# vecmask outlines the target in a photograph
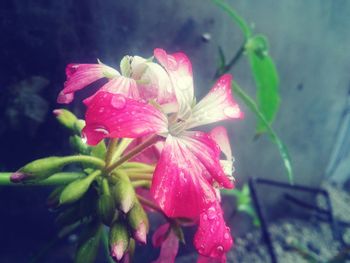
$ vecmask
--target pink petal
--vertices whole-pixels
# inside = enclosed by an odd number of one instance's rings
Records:
[[[154,50],[154,55],[161,65],[165,68],[168,73],[172,83],[176,96],[179,106],[179,112],[178,114],[179,118],[183,118],[189,115],[194,97],[193,83],[192,70],[192,66],[190,61],[187,56],[183,53],[175,53],[170,55],[164,50],[158,48]]]
[[[232,158],[232,153],[230,145],[230,141],[228,136],[226,128],[222,126],[218,126],[211,131],[210,134],[213,139],[219,146],[221,150],[224,154],[226,157],[226,159],[231,160]]]
[[[232,76],[228,74],[221,77],[215,84],[208,94],[193,108],[192,115],[190,121],[189,128],[191,128],[215,122],[228,119],[243,118],[243,114],[240,109],[238,105],[234,100],[232,96],[231,88]]]
[[[162,151],[164,142],[162,141],[158,141],[153,145],[149,147],[133,158],[130,161],[140,162],[148,164],[155,164],[159,159],[161,152]],[[133,140],[133,141],[126,150],[125,153],[126,153],[135,147],[149,138],[150,137],[141,137]]]
[[[158,237],[158,241],[162,242],[161,243],[161,247],[160,254],[157,260],[153,261],[153,263],[174,263],[178,251],[179,245],[179,241],[176,235],[170,230],[169,234],[166,236],[167,233],[163,231],[170,229],[169,228],[169,224],[164,224],[166,225],[163,225],[157,230],[155,234],[159,235],[163,234],[163,238]],[[168,229],[165,228],[167,227]],[[162,241],[160,240],[163,239]]]
[[[111,93],[118,94],[122,94],[126,97],[135,99],[139,99],[140,97],[139,91],[135,80],[133,79],[122,76],[116,76],[108,81],[107,83],[100,88],[97,92],[104,91]],[[95,94],[85,99],[83,103],[88,104],[97,93],[95,93]]]
[[[212,187],[203,175],[207,170],[186,145],[184,140],[168,135],[154,174],[151,189],[152,196],[168,217],[180,217],[194,219],[198,219],[200,213],[216,200],[215,192]]]
[[[152,237],[152,243],[154,247],[160,247],[166,238],[168,233],[169,233],[170,229],[170,224],[168,223],[161,225],[154,233]]]
[[[227,177],[220,163],[220,149],[211,136],[203,132],[195,131],[190,131],[182,133],[181,137],[187,147],[196,157],[206,169],[209,175],[207,175],[210,182],[213,183],[214,181],[218,182],[220,186],[227,188],[232,188],[233,184],[231,180]]]
[[[201,255],[213,258],[220,258],[228,251],[229,251],[233,244],[233,241],[230,232],[230,228],[226,226],[223,216],[223,212],[218,202],[217,202],[207,210],[200,215],[199,226],[194,238],[194,244],[196,248]]]
[[[64,89],[61,92],[58,98],[58,103],[69,103],[73,98],[75,92],[84,88],[94,82],[104,77],[105,77],[105,72],[112,72],[118,75],[118,72],[111,68],[105,65],[101,64],[69,64],[66,68],[67,79],[64,85]],[[66,95],[67,97],[63,97]]]
[[[207,257],[200,255],[199,255],[197,259],[197,263],[226,263],[226,255],[221,256],[223,257],[217,258],[213,258]]]
[[[83,130],[83,133],[87,140],[87,143],[91,145],[95,145],[104,138],[119,138],[117,137],[135,138],[156,133],[163,133],[167,132],[167,119],[165,115],[153,106],[134,99],[128,98],[121,94],[113,94],[108,92],[100,91],[88,102],[86,114],[86,125]]]

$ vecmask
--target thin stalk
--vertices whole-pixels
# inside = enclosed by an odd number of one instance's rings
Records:
[[[76,180],[85,176],[87,176],[83,173],[78,173],[60,172],[62,173],[58,173],[54,174],[48,178],[41,181],[28,183],[13,183],[10,181],[10,177],[12,173],[0,173],[0,185],[15,186],[46,186],[57,185],[66,184]]]
[[[116,138],[112,138],[114,139],[110,139],[107,150],[105,161],[106,165],[108,166],[112,160],[114,152],[115,152],[116,147],[118,143],[118,139]]]
[[[231,59],[229,63],[224,66],[223,68],[219,68],[216,72],[214,78],[215,79],[219,78],[222,75],[226,73],[233,68],[233,67],[239,60],[242,56],[244,52],[245,48],[245,42],[239,49],[232,59]]]
[[[148,180],[138,180],[136,181],[132,181],[131,183],[134,188],[141,187],[143,187],[150,188],[151,182]]]
[[[290,156],[289,156],[287,148],[280,139],[270,125],[264,116],[260,111],[254,100],[247,94],[244,91],[235,81],[232,86],[233,90],[244,102],[253,112],[259,120],[261,120],[263,124],[264,124],[271,139],[277,146],[278,148],[286,169],[288,177],[290,183],[293,184],[293,177],[294,179],[293,172]]]
[[[132,180],[147,180],[151,181],[153,177],[153,174],[130,174],[130,175],[128,174],[129,179]]]
[[[147,206],[151,208],[156,211],[157,211],[162,214],[164,214],[164,212],[155,204],[149,200],[137,194],[138,195],[136,195],[138,199],[142,204]]]
[[[154,136],[153,136],[141,144],[140,144],[130,151],[125,155],[120,158],[120,159],[113,163],[105,169],[105,172],[108,174],[114,170],[116,168],[125,162],[141,153],[142,151],[146,149],[152,145],[158,140],[158,136],[156,135]]]
[[[111,160],[112,162],[117,158],[119,158],[130,144],[133,140],[133,139],[128,138],[125,138],[121,139],[121,140],[117,146],[117,147],[113,155]]]
[[[218,6],[227,13],[234,22],[238,25],[242,32],[244,36],[245,40],[247,40],[251,37],[252,33],[252,31],[251,29],[241,16],[239,16],[237,12],[228,4],[225,2],[221,0],[212,0],[212,2]]]

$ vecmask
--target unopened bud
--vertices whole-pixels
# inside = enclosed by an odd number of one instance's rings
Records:
[[[132,208],[127,215],[127,220],[130,227],[132,231],[134,239],[144,244],[146,244],[147,240],[147,236],[149,229],[149,223],[147,215],[144,210],[142,206],[139,202],[138,200],[137,200]]]
[[[45,179],[50,176],[59,171],[60,171],[65,164],[65,159],[61,157],[48,157],[33,161],[27,164],[16,172],[11,175],[10,179],[13,183],[17,183],[29,181],[34,180],[40,180]]]
[[[88,154],[90,153],[91,147],[90,147],[85,143],[83,141],[81,137],[77,135],[74,135],[69,137],[69,141],[71,146],[74,150],[75,151],[81,154],[89,155]]]
[[[119,207],[124,213],[128,213],[133,206],[135,202],[136,197],[134,189],[127,174],[123,171],[119,170],[120,171],[116,171],[113,175],[113,181],[115,184],[112,190],[112,194],[113,194],[116,202]]]
[[[97,171],[84,178],[80,179],[78,179],[72,182],[65,187],[60,196],[60,204],[65,204],[72,203],[78,200],[86,193],[90,186],[90,185],[93,181],[101,172]]]
[[[74,126],[76,121],[78,120],[76,116],[71,112],[69,110],[63,109],[56,109],[52,112],[56,115],[56,117],[60,124],[61,124],[68,129],[73,130],[74,130]]]
[[[97,225],[95,223],[88,225],[86,230],[83,233],[79,241],[77,251],[74,262],[77,263],[91,263],[95,262],[95,258],[96,258],[99,246],[101,231],[102,231],[102,227],[101,225]]]
[[[110,225],[114,219],[116,215],[117,211],[115,207],[115,203],[114,199],[111,195],[107,194],[102,194],[99,196],[98,203],[98,214],[102,222],[107,225]]]
[[[130,238],[128,233],[127,228],[123,223],[119,222],[115,222],[110,229],[109,238],[109,244],[110,254],[112,258],[116,261],[120,261],[123,257],[128,248]]]

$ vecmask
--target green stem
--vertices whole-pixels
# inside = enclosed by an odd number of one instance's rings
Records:
[[[105,178],[103,178],[102,181],[102,188],[103,194],[110,195],[110,190],[108,182],[109,181]]]
[[[143,187],[150,188],[151,182],[148,180],[138,180],[136,181],[132,181],[131,183],[134,188],[141,187]]]
[[[123,138],[117,146],[117,147],[112,157],[111,161],[114,161],[114,159],[119,158],[130,144],[133,140],[134,139],[127,138]]]
[[[218,6],[227,13],[230,17],[239,27],[244,35],[245,41],[246,41],[250,38],[252,34],[252,30],[251,29],[241,16],[239,16],[237,12],[228,4],[224,2],[221,0],[212,0],[212,2]]]
[[[157,211],[162,214],[164,214],[164,212],[155,204],[149,200],[137,194],[138,195],[136,195],[138,199],[142,204],[147,206],[151,208],[156,211]]]
[[[158,136],[156,135],[154,136],[153,136],[141,144],[140,144],[134,148],[125,155],[115,162],[113,163],[105,169],[105,172],[108,174],[114,170],[116,168],[125,162],[139,154],[144,150],[151,146],[152,145],[158,140]]]
[[[107,151],[105,161],[106,165],[108,166],[112,160],[114,152],[115,152],[116,147],[118,143],[118,139],[116,138],[114,138],[109,141],[109,142]]]
[[[71,182],[77,179],[84,177],[86,175],[83,173],[78,173],[60,172],[62,173],[57,173],[44,180],[36,182],[23,184],[21,183],[13,183],[10,181],[10,177],[12,173],[0,173],[0,185],[15,186],[46,186],[57,185],[66,184]]]
[[[264,124],[271,139],[277,146],[278,148],[286,169],[288,177],[290,183],[293,184],[293,173],[290,156],[289,156],[287,148],[280,139],[270,125],[264,116],[260,111],[254,100],[247,94],[246,94],[236,82],[233,82],[233,90],[244,102],[253,112],[260,121]]]
[[[128,174],[129,179],[132,180],[147,180],[151,181],[153,177],[153,174]]]

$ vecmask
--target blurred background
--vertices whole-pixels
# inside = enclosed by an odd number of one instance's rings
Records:
[[[0,171],[14,171],[31,160],[44,156],[69,154],[69,145],[66,133],[55,120],[52,110],[62,106],[56,103],[57,94],[62,89],[65,78],[65,66],[69,63],[95,63],[97,58],[107,64],[118,68],[120,59],[125,55],[152,56],[153,48],[160,47],[170,52],[184,51],[193,63],[195,94],[198,100],[208,92],[219,64],[218,46],[229,59],[236,53],[244,41],[242,33],[225,12],[208,0],[171,0],[165,1],[145,0],[123,1],[114,0],[56,1],[2,0],[0,4]],[[294,171],[295,184],[327,190],[334,210],[332,216],[345,222],[350,220],[349,196],[350,160],[350,56],[350,2],[345,0],[291,1],[287,0],[275,1],[232,0],[227,2],[246,20],[256,33],[263,33],[270,41],[269,53],[275,62],[280,80],[279,88],[281,100],[280,109],[273,124],[274,129],[289,150]],[[345,228],[340,230],[342,237],[334,235],[334,222],[319,223],[314,217],[314,210],[306,205],[294,206],[286,200],[283,188],[255,183],[256,193],[272,235],[273,250],[279,262],[309,262],[302,255],[303,250],[317,258],[330,259],[343,250],[350,235]],[[54,236],[56,231],[53,221],[54,215],[47,210],[44,201],[50,190],[37,187],[20,188],[0,187],[0,262],[30,262]],[[266,134],[255,138],[255,115],[238,99],[246,118],[227,125],[235,157],[235,175],[238,189],[242,189],[251,176],[288,183],[283,163],[277,148]],[[266,242],[260,235],[262,224],[253,224],[256,213],[240,212],[237,208],[242,202],[253,208],[251,195],[242,193],[240,201],[237,194],[225,196],[223,204],[226,210],[226,218],[236,238],[236,247],[228,256],[228,262],[267,262],[271,260]],[[229,71],[244,90],[254,98],[256,91],[253,77],[247,59],[243,57]],[[62,241],[37,262],[70,262],[74,248],[74,236]],[[289,196],[323,205],[325,201],[314,193],[308,194],[290,188]],[[67,107],[82,117],[85,109],[78,99]],[[192,250],[182,250],[180,262],[193,262]],[[142,259],[149,262],[157,256],[157,252]],[[283,240],[292,233],[296,234],[288,240]]]

